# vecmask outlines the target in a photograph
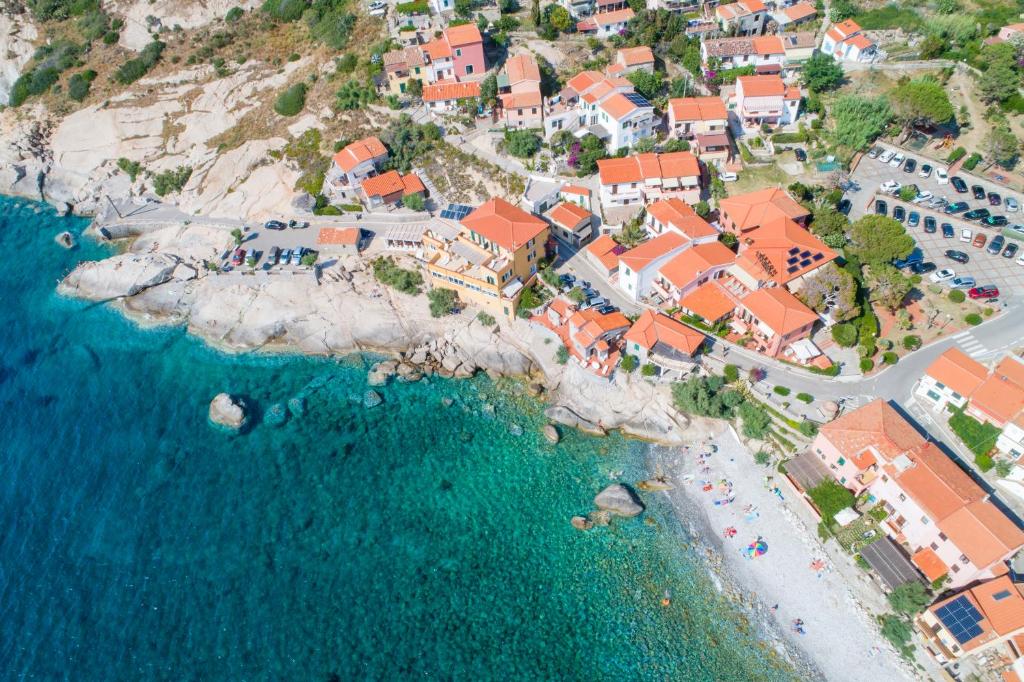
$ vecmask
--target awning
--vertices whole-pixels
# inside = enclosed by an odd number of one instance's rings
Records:
[[[820,350],[810,339],[801,339],[789,345],[789,348],[798,360],[805,362],[822,354]]]
[[[781,65],[773,63],[768,64],[763,64],[755,66],[755,73],[759,75],[769,75],[781,73]]]
[[[861,549],[861,555],[887,586],[892,589],[909,582],[921,581],[920,575],[898,546],[889,537],[883,537]]]

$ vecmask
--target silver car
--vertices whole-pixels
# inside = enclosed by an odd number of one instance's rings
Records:
[[[969,276],[963,277],[956,277],[949,281],[950,287],[954,289],[969,289],[976,286],[976,282],[974,278]]]
[[[1004,202],[1005,210],[1008,212],[1017,212],[1019,209],[1019,205],[1016,199],[1012,197],[1006,197]]]

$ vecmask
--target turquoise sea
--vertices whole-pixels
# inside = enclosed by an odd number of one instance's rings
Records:
[[[382,406],[364,409],[366,361],[220,354],[176,329],[139,329],[111,308],[61,298],[53,292],[58,278],[80,260],[103,257],[107,249],[86,239],[72,252],[52,242],[61,229],[81,233],[88,221],[58,217],[45,205],[0,197],[0,401],[0,680],[367,680],[413,678],[493,680],[783,680],[791,677],[735,608],[718,596],[703,562],[666,504],[648,495],[646,515],[585,533],[570,528],[570,516],[590,510],[592,496],[615,477],[633,481],[644,475],[645,445],[616,437],[596,439],[569,432],[557,447],[541,438],[542,410],[512,382],[498,386],[486,379],[389,385]],[[220,433],[207,424],[208,402],[220,390],[244,396],[260,415],[270,406],[303,394],[306,413],[277,428],[259,420],[243,436]]]

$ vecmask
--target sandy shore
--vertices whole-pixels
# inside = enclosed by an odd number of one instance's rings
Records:
[[[714,442],[719,448],[706,462],[711,472],[702,472],[698,457],[700,450],[653,447],[651,467],[665,474],[677,487],[668,494],[683,521],[697,540],[710,548],[713,563],[720,559],[725,578],[747,594],[745,601],[765,625],[766,633],[786,642],[803,673],[832,680],[911,680],[915,677],[889,644],[880,636],[872,618],[859,603],[855,591],[869,586],[857,583],[856,567],[834,565],[823,549],[813,527],[808,527],[765,484],[765,475],[781,476],[772,469],[757,465],[729,427]],[[768,553],[752,559],[745,556],[744,549],[760,537],[767,543]],[[801,618],[805,634],[794,633],[793,621]],[[724,479],[732,483],[731,494],[718,485]],[[714,501],[733,496],[731,504],[716,506]],[[821,559],[826,567],[816,572],[811,563]],[[715,483],[713,491],[703,491],[703,480]],[[732,527],[737,531],[734,537],[726,538],[723,530]],[[778,481],[784,497],[790,494],[782,481]]]

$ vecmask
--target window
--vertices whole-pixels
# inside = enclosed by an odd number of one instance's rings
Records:
[[[941,540],[944,542],[948,539],[946,535],[944,533],[940,532],[939,535],[940,540]]]
[[[930,548],[934,551],[938,549],[938,544],[933,542],[933,543],[930,544]]]
[[[474,66],[471,64],[467,65],[466,64],[465,71],[468,76],[474,72]]]
[[[960,555],[959,559],[962,564],[967,565],[969,564],[969,560],[967,556],[962,554],[963,555]]]
[[[843,466],[847,463],[846,462],[845,458],[841,457],[837,460],[837,462],[839,466]]]
[[[923,525],[929,525],[930,523],[929,519],[925,516],[922,516],[920,520]]]
[[[955,564],[950,567],[951,569],[954,573],[959,573],[960,569],[959,565]]]
[[[998,592],[993,595],[993,599],[996,601],[1000,601],[1005,599],[1011,596],[1011,592],[1007,590],[1003,590]]]
[[[940,395],[935,392],[929,389],[926,393],[927,397],[934,401],[939,401],[940,399]]]
[[[454,53],[456,57],[460,57],[462,56],[462,52],[461,48],[456,48],[454,52]]]
[[[846,482],[846,477],[841,477],[840,479],[840,483],[843,484],[847,483]]]
[[[900,493],[898,497],[901,502],[906,501],[906,495],[902,493]]]

